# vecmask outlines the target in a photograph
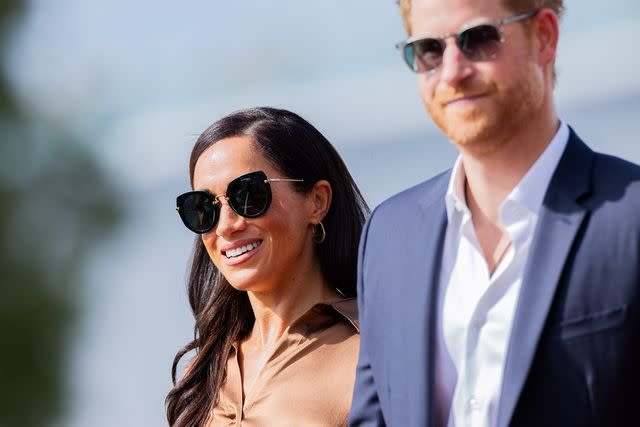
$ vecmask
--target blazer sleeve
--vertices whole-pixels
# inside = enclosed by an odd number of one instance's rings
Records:
[[[371,326],[367,323],[370,318],[366,305],[366,285],[364,280],[365,256],[368,232],[375,210],[374,210],[364,227],[359,246],[358,261],[357,286],[358,297],[357,298],[361,330],[359,357],[357,366],[355,383],[349,422],[349,427],[382,427],[386,425],[383,416],[373,371],[370,362],[369,330]]]

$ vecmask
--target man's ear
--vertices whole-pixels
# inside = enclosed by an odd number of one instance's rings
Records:
[[[309,194],[311,210],[310,215],[310,221],[312,224],[316,224],[323,220],[327,213],[331,205],[332,197],[332,188],[328,181],[324,180],[319,180],[314,185],[310,191]]]
[[[537,42],[536,47],[540,65],[545,66],[554,62],[556,57],[559,38],[559,19],[556,13],[552,9],[544,8],[538,12],[534,19],[533,26],[534,36]]]

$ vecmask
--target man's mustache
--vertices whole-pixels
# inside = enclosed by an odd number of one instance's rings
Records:
[[[496,92],[496,84],[490,82],[470,87],[456,87],[448,86],[436,92],[434,97],[432,103],[437,105],[443,107],[455,101],[465,98],[470,98],[489,95]]]

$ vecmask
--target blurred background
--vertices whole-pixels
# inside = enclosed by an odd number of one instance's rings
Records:
[[[191,338],[193,323],[185,291],[187,263],[193,239],[174,212],[175,196],[188,189],[187,165],[189,150],[200,132],[221,116],[243,107],[267,105],[290,109],[308,119],[336,145],[372,207],[394,193],[450,167],[457,153],[430,122],[419,100],[415,79],[393,47],[404,35],[395,1],[341,0],[252,2],[172,1],[0,0],[0,260],[2,291],[0,305],[0,426],[165,426],[164,399],[170,387],[170,367],[175,352]],[[559,78],[556,93],[560,113],[594,149],[639,162],[640,60],[635,41],[640,39],[640,3],[636,0],[567,0],[558,61]]]

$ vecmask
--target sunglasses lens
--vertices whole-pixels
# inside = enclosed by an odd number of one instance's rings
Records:
[[[255,172],[238,178],[230,183],[227,190],[227,197],[229,197],[229,204],[237,213],[245,217],[256,217],[264,213],[269,206],[271,199],[271,190],[265,174],[261,172]]]
[[[271,202],[272,193],[267,177],[262,171],[250,173],[237,178],[227,185],[226,198],[230,207],[238,214],[244,217],[251,218],[257,217],[265,213]],[[221,203],[216,202],[216,198],[207,192],[203,191],[192,191],[181,195],[177,199],[178,212],[186,227],[197,233],[205,233],[215,227],[219,219]]]
[[[458,37],[458,46],[462,52],[466,55],[469,60],[478,61],[490,60],[495,59],[499,51],[501,40],[499,29],[492,25],[480,25],[468,29],[462,32]]]
[[[432,71],[441,64],[444,50],[444,45],[442,40],[430,38],[423,39],[420,39],[406,45],[404,51],[405,59],[410,66],[415,72],[420,73]]]
[[[212,197],[206,193],[202,192],[190,192],[178,197],[178,205],[180,215],[186,227],[197,233],[205,233],[215,226],[218,218],[218,211],[214,205]]]

